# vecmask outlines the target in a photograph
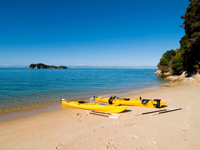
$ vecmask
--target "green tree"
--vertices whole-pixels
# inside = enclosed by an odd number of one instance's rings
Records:
[[[183,60],[182,53],[178,50],[177,49],[176,54],[174,57],[172,57],[170,65],[172,75],[173,74],[180,75],[184,70],[183,64]]]
[[[157,67],[159,67],[157,68],[163,72],[161,73],[167,72],[171,72],[171,69],[170,62],[173,56],[174,57],[176,54],[175,50],[171,49],[173,50],[170,50],[164,53],[161,59],[160,60],[160,61]]]
[[[181,47],[183,59],[183,64],[184,70],[188,71],[189,72],[198,72],[198,65],[200,62],[200,0],[190,0],[191,2],[187,9],[185,15],[181,18],[185,20],[184,21],[183,25],[185,30],[186,35],[180,40]]]

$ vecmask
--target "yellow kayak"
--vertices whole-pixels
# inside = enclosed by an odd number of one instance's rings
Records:
[[[114,97],[109,98],[95,97],[95,100],[98,101],[106,103],[115,104],[127,105],[132,106],[148,107],[153,108],[159,108],[163,106],[166,102],[166,101],[158,99],[148,100],[150,99],[141,99],[141,97],[138,97],[138,98],[134,100],[128,99],[118,98],[114,96]]]
[[[66,101],[61,101],[62,103],[62,108],[66,108],[67,106],[83,109],[92,110],[105,112],[114,113],[119,113],[123,111],[128,107],[126,106],[122,106],[108,105],[104,105],[98,104],[91,102],[89,103],[81,101],[77,102],[69,102],[65,100]]]

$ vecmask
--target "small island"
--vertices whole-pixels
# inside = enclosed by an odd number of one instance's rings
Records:
[[[29,65],[29,69],[69,69],[65,66],[57,66],[59,67],[52,65],[46,65],[42,63],[38,63],[36,64],[31,64]]]

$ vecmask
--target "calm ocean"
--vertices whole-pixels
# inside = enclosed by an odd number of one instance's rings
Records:
[[[24,69],[18,68],[13,69],[1,68],[0,71],[0,112],[8,112],[17,110],[26,109],[57,103],[59,103],[60,98],[64,98],[69,100],[88,99],[93,96],[112,95],[121,95],[148,89],[155,88],[166,83],[165,80],[155,75],[145,75],[144,73],[150,72],[152,73],[156,71],[156,69],[77,69],[73,68],[67,69]]]

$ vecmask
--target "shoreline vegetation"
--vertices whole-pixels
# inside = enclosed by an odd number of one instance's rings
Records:
[[[46,65],[42,63],[38,63],[36,64],[31,64],[29,65],[29,69],[69,69],[65,66],[57,66],[59,67],[52,65]]]
[[[185,35],[181,38],[180,43],[180,48],[175,50],[172,49],[165,52],[157,65],[158,69],[156,73],[158,76],[164,76],[166,80],[170,80],[170,82],[166,85],[169,86],[173,86],[185,84],[190,84],[192,85],[199,84],[200,78],[200,53],[199,49],[200,45],[200,22],[199,24],[200,16],[200,1],[198,0],[188,0],[191,2],[188,7],[186,11],[184,16],[180,16],[184,21],[183,25],[180,25],[180,27],[184,27],[185,31]]]
[[[180,16],[182,17],[180,18],[184,20],[184,24],[179,26],[184,27],[185,31],[185,35],[181,38],[180,43],[180,48],[175,50],[171,49],[164,53],[157,66],[161,73],[164,74],[180,75],[185,72],[189,76],[199,73],[200,73],[200,53],[199,49],[200,45],[200,21],[199,23],[200,17],[200,1],[198,0],[190,0],[191,3],[189,5],[184,16]]]

